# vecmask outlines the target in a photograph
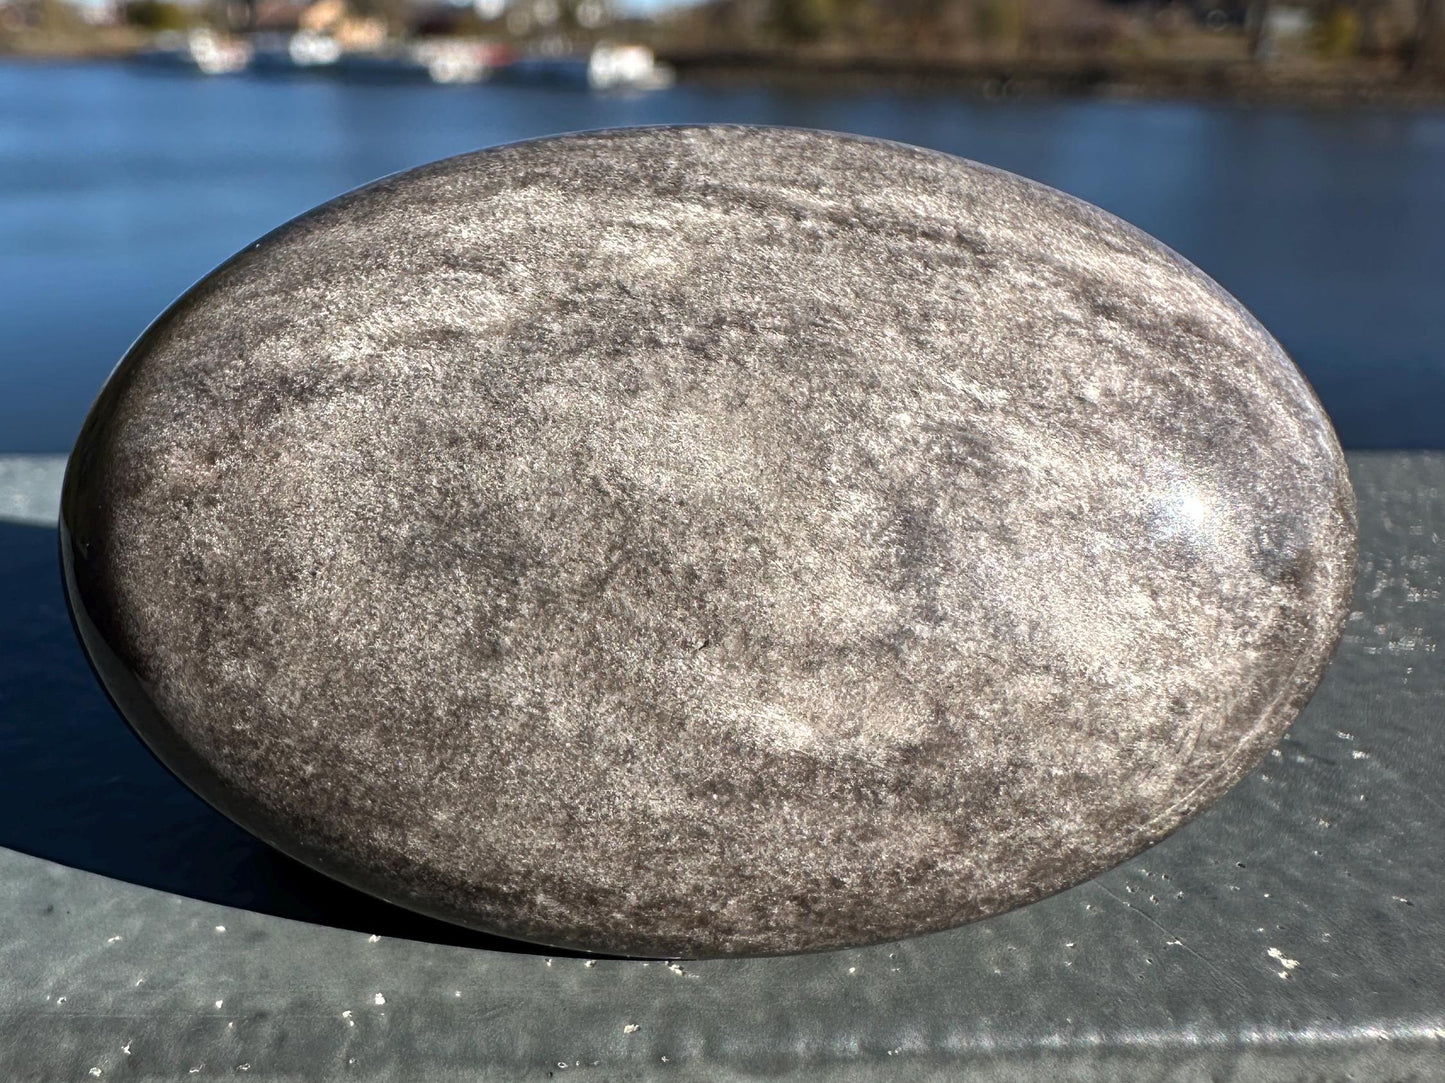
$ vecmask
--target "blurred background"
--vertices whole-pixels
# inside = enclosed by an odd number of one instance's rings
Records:
[[[1234,291],[1284,343],[1316,386],[1348,447],[1445,447],[1445,55],[1445,0],[714,0],[696,4],[644,0],[0,0],[0,454],[67,451],[91,398],[129,343],[177,294],[234,251],[296,213],[379,175],[498,142],[599,126],[714,121],[800,125],[865,133],[941,149],[1026,174],[1103,206],[1164,240]]]
[[[937,148],[1031,176],[1105,207],[1162,239],[1231,289],[1285,343],[1318,390],[1348,448],[1445,446],[1445,0],[716,0],[704,4],[595,0],[0,0],[0,482],[52,492],[61,462],[15,456],[68,452],[91,400],[128,345],[185,288],[253,239],[321,201],[389,172],[500,142],[601,126],[722,121],[798,125],[858,132]],[[338,887],[277,855],[208,808],[167,775],[117,720],[78,653],[57,580],[54,532],[7,522],[0,506],[0,845],[177,893],[378,932],[444,939],[462,936]]]

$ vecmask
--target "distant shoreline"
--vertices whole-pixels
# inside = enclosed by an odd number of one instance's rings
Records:
[[[40,38],[15,37],[8,40],[0,39],[0,62],[72,62],[126,60],[132,58],[151,44],[147,36],[123,28],[110,28],[93,34]]]
[[[1256,64],[1240,60],[1176,61],[1129,61],[1110,59],[1049,60],[1031,59],[934,60],[896,57],[834,57],[814,58],[761,54],[663,54],[659,57],[676,68],[680,80],[713,84],[791,86],[869,89],[948,89],[983,98],[1093,97],[1146,100],[1208,100],[1277,104],[1445,106],[1445,73],[1408,75],[1386,62],[1321,65],[1302,63]]]
[[[1362,61],[1330,65],[1287,62],[1260,65],[1241,60],[1153,61],[1102,59],[1053,60],[1029,58],[964,60],[877,56],[860,57],[731,52],[661,52],[659,59],[675,67],[680,82],[716,86],[762,86],[816,90],[945,90],[987,100],[1017,98],[1095,98],[1153,101],[1222,101],[1248,104],[1375,105],[1433,108],[1445,106],[1445,73],[1403,74],[1394,63]],[[61,44],[0,52],[0,63],[122,61],[132,58],[146,45],[132,39]]]

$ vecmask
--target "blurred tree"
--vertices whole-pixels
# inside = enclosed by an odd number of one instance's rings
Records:
[[[84,29],[84,25],[74,7],[63,0],[38,0],[34,12],[34,24],[36,29],[45,34],[55,36],[64,36]]]
[[[1245,18],[1249,57],[1256,61],[1266,59],[1270,44],[1268,30],[1271,0],[1249,0]]]
[[[1414,33],[1406,49],[1407,62],[1410,69],[1417,72],[1445,68],[1445,3],[1440,0],[1418,0]]]
[[[393,36],[400,36],[409,33],[414,12],[413,6],[409,0],[351,0],[349,8],[357,16],[364,19],[380,19],[385,25],[388,33]]]
[[[170,0],[130,0],[124,7],[123,12],[126,23],[137,28],[153,32],[183,30],[192,26],[192,16],[189,10]]]
[[[1356,9],[1359,20],[1359,28],[1357,50],[1360,54],[1368,56],[1379,56],[1384,50],[1380,22],[1382,0],[1356,0]]]
[[[1319,55],[1332,59],[1338,59],[1354,55],[1358,50],[1361,22],[1360,15],[1353,6],[1337,1],[1325,7],[1318,17],[1314,29],[1314,45]]]
[[[709,0],[679,12],[666,23],[671,39],[697,49],[750,49],[781,41],[793,44],[824,43],[858,52],[962,57],[984,53],[1085,57],[1115,55],[1125,41],[1158,57],[1191,57],[1204,45],[1212,56],[1225,56],[1232,47],[1227,40],[1204,38],[1205,29],[1233,37],[1242,30],[1252,60],[1264,61],[1274,54],[1286,33],[1306,33],[1300,17],[1308,9],[1316,15],[1306,44],[1326,58],[1402,55],[1418,68],[1445,67],[1445,0],[1215,0]]]
[[[1030,52],[1044,54],[1100,55],[1111,51],[1120,37],[1127,18],[1115,8],[1096,0],[1031,0],[1023,10],[1024,44]]]
[[[426,6],[414,5],[411,30],[417,37],[447,37],[452,36],[473,37],[481,35],[486,24],[473,6],[462,7],[451,3],[440,5]]]
[[[1021,0],[981,0],[975,10],[975,25],[979,38],[988,45],[1016,47],[1023,38],[1026,25],[1025,14]]]
[[[833,30],[838,15],[834,0],[773,0],[770,20],[774,28],[784,37],[793,42],[806,42],[819,40]]]

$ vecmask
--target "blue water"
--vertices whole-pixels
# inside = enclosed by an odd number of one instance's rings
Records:
[[[1445,447],[1445,113],[1078,101],[983,103],[944,93],[786,91],[684,87],[646,96],[608,96],[543,88],[356,85],[327,80],[203,79],[109,64],[44,65],[0,63],[0,452],[67,451],[92,396],[128,344],[178,293],[225,257],[290,216],[379,175],[489,144],[589,127],[707,121],[776,123],[855,131],[939,148],[1031,176],[1103,206],[1161,238],[1233,290],[1286,345],[1314,384],[1348,447]]]

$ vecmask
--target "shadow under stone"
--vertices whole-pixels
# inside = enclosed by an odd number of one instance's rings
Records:
[[[418,915],[349,888],[290,859],[232,823],[192,793],[157,761],[116,713],[90,669],[71,626],[61,582],[55,530],[0,522],[0,745],[0,846],[124,881],[214,903],[391,937],[526,954],[564,956],[579,954],[491,936]]]

